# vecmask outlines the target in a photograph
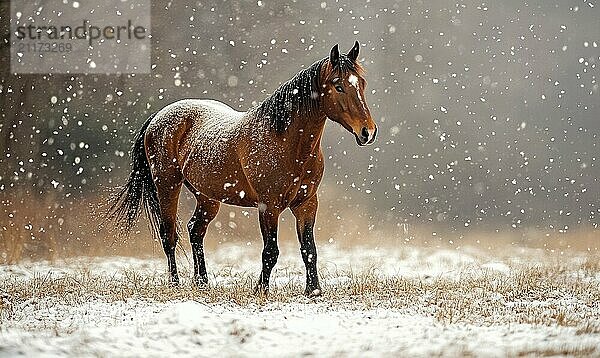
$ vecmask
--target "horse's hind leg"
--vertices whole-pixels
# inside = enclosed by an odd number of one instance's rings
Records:
[[[192,248],[194,263],[194,283],[199,286],[207,285],[208,281],[205,262],[203,244],[204,239],[209,223],[214,219],[218,212],[220,206],[220,202],[212,200],[196,192],[193,187],[186,182],[186,186],[196,197],[197,202],[195,211],[187,226],[190,238]]]
[[[181,180],[176,179],[182,175],[173,173],[173,175],[162,175],[155,181],[160,207],[161,220],[160,225],[160,235],[164,251],[167,257],[169,274],[170,274],[170,284],[178,286],[179,282],[175,258],[175,251],[178,239],[177,234],[177,212],[179,196],[182,184]]]

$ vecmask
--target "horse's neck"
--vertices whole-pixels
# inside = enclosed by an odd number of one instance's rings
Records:
[[[292,121],[290,126],[287,130],[286,140],[288,147],[289,145],[290,152],[295,153],[303,160],[305,160],[312,155],[316,155],[319,150],[324,127],[326,120],[326,116],[323,114],[316,114],[308,117],[294,118]]]

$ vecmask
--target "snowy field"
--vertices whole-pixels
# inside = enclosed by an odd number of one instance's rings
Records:
[[[299,253],[293,245],[283,246],[281,258],[274,274],[272,292],[268,298],[254,296],[251,291],[259,265],[259,248],[227,244],[206,252],[211,287],[200,291],[189,284],[189,260],[181,254],[179,265],[184,281],[181,288],[169,288],[164,281],[165,262],[159,252],[155,258],[80,258],[54,262],[25,262],[18,265],[0,267],[0,356],[99,356],[103,357],[124,356],[361,356],[402,355],[406,356],[457,355],[497,356],[530,355],[567,355],[600,356],[600,267],[598,256],[582,253],[566,253],[520,248],[485,250],[466,247],[458,250],[404,246],[400,248],[365,247],[345,248],[330,245],[320,249],[320,265],[325,295],[315,300],[302,297],[304,275]]]

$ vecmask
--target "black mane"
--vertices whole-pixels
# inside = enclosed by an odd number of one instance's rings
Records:
[[[319,81],[321,69],[327,59],[323,59],[314,63],[307,68],[302,70],[289,80],[284,83],[271,95],[257,106],[257,115],[269,124],[269,127],[279,133],[284,132],[290,124],[294,112],[303,115],[310,115],[317,109],[320,95],[319,86]]]
[[[274,130],[278,133],[284,132],[291,123],[293,113],[297,113],[301,115],[312,115],[318,108],[320,99],[321,85],[319,82],[322,66],[330,59],[324,58],[314,63],[309,67],[298,72],[294,77],[284,83],[270,96],[257,106],[256,111],[257,115],[269,124],[269,128]],[[340,55],[339,61],[334,69],[342,76],[351,70],[359,72],[363,70],[345,55]]]

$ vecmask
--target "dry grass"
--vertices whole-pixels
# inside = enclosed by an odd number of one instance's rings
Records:
[[[315,300],[335,307],[360,310],[377,307],[403,310],[434,317],[443,324],[465,322],[487,325],[513,323],[526,323],[577,327],[581,334],[600,331],[598,304],[600,300],[600,287],[595,279],[590,278],[599,271],[591,271],[588,262],[568,270],[559,266],[531,267],[517,268],[507,275],[491,271],[484,271],[479,274],[461,273],[460,279],[444,278],[427,278],[379,277],[372,271],[360,273],[346,272],[326,273],[322,276],[325,295]],[[119,278],[92,274],[85,271],[62,276],[38,275],[28,280],[20,280],[13,277],[4,277],[0,283],[0,292],[4,293],[0,308],[2,320],[11,320],[11,306],[30,300],[34,301],[49,298],[56,298],[65,303],[76,305],[94,299],[113,301],[135,299],[162,302],[174,300],[194,300],[208,304],[225,302],[243,306],[251,304],[262,305],[272,302],[312,302],[300,294],[303,290],[302,280],[290,272],[290,279],[284,285],[274,285],[268,297],[252,294],[256,275],[247,273],[220,272],[219,276],[229,275],[227,283],[212,283],[208,288],[200,289],[186,283],[179,287],[170,287],[162,276],[146,275],[133,271],[123,271]]]
[[[170,287],[162,270],[162,259],[87,259],[59,262],[53,264],[32,262],[8,268],[0,276],[0,330],[41,328],[51,330],[56,326],[57,335],[70,335],[76,326],[60,323],[82,307],[96,306],[107,307],[169,307],[175,301],[195,301],[207,306],[208,312],[217,307],[230,312],[257,312],[294,310],[299,307],[308,308],[312,312],[328,312],[335,316],[341,312],[347,317],[360,317],[366,312],[383,312],[413,319],[434,321],[438,331],[458,332],[453,342],[437,353],[444,356],[474,356],[482,353],[459,332],[473,332],[479,337],[491,337],[497,332],[506,332],[511,338],[523,332],[544,330],[547,338],[562,332],[577,340],[573,345],[563,339],[562,343],[539,341],[532,345],[521,342],[513,348],[509,343],[496,348],[511,356],[587,356],[600,354],[595,344],[600,336],[600,267],[598,254],[564,256],[540,252],[524,253],[512,260],[502,260],[508,253],[496,252],[495,257],[508,266],[484,266],[482,261],[465,261],[450,263],[442,270],[427,271],[428,255],[436,253],[436,249],[418,251],[422,256],[411,258],[411,251],[385,252],[401,261],[414,263],[425,272],[419,276],[385,275],[384,264],[375,257],[359,266],[368,268],[358,271],[339,269],[348,265],[322,265],[320,270],[324,296],[315,299],[304,297],[304,268],[283,262],[273,278],[271,291],[268,296],[255,295],[256,273],[243,264],[229,266],[226,258],[212,266],[210,285],[203,290],[191,285],[189,269],[183,265],[180,270],[182,286]],[[249,338],[244,326],[232,326],[227,332],[242,343]],[[221,254],[229,251],[229,247],[221,247]],[[348,252],[339,251],[340,259]],[[539,255],[529,261],[530,255]],[[369,267],[368,262],[378,262]]]

